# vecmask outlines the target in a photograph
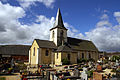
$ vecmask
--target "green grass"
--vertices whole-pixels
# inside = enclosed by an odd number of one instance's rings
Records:
[[[0,77],[0,80],[6,80],[5,77]]]

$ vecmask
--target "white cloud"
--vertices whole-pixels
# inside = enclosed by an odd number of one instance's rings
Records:
[[[22,25],[19,21],[18,19],[24,17],[26,15],[24,10],[20,7],[14,7],[8,4],[2,4],[0,1],[0,20],[1,18],[0,23],[0,36],[1,36],[0,40],[0,44],[14,44],[12,43],[16,44],[23,43],[21,44],[28,43],[32,43],[32,42],[35,38],[44,39],[48,39],[49,37],[49,29],[52,27],[54,20],[53,16],[51,19],[49,19],[46,17],[42,15],[38,16],[37,21],[36,19],[37,23],[34,23],[29,26],[30,25]]]
[[[14,19],[15,20],[24,16],[26,15],[24,14],[25,12],[22,8],[18,7],[14,7],[9,5],[10,4],[7,4],[3,5],[0,1],[0,9],[1,13],[0,11],[0,17],[1,21],[6,21],[6,19],[8,23],[9,19],[13,19],[12,20]]]
[[[109,18],[107,14],[103,14],[100,18],[101,19],[96,25],[96,27],[102,27],[105,26],[103,27],[107,26],[105,27],[109,26],[109,27],[113,25],[109,22]]]
[[[120,44],[120,35],[119,37],[120,33],[120,26],[118,25],[112,26],[112,23],[109,22],[109,19],[104,19],[100,20],[96,25],[96,29],[95,27],[94,29],[90,31],[85,33],[87,35],[85,37],[88,39],[93,41],[98,48],[99,50],[106,51],[120,51],[120,46],[119,48]],[[118,14],[114,14],[117,16],[118,16]]]
[[[24,10],[20,7],[14,7],[8,4],[3,4],[0,2],[0,36],[0,44],[31,44],[32,42],[35,38],[42,39],[49,39],[49,29],[52,27],[55,20],[55,18],[54,17],[48,18],[46,16],[42,15],[37,16],[36,23],[34,23],[30,25],[24,25],[20,23],[18,19],[24,17],[26,15]],[[88,32],[84,33],[86,34],[84,36],[80,31],[76,29],[71,25],[66,22],[64,23],[68,30],[68,36],[73,37],[85,39],[88,39],[94,42],[94,44],[100,49],[98,50],[113,51],[120,51],[120,25],[117,25],[113,26],[109,21],[108,15],[106,14],[107,15],[103,15],[99,22],[96,25],[96,27]],[[119,17],[119,15],[118,13],[114,13],[115,18]]]
[[[80,40],[80,38],[85,39],[84,35],[83,34],[78,31],[80,30],[78,30],[71,25],[66,22],[64,22],[65,27],[68,29],[67,34],[69,37],[79,38]]]
[[[29,25],[24,25],[19,22],[18,19],[24,17],[26,15],[24,10],[20,7],[14,7],[8,4],[4,4],[0,3],[0,17],[2,20],[0,22],[0,34],[1,38],[0,39],[0,44],[14,44],[12,43],[17,44],[22,43],[22,44],[26,43],[26,44],[30,43],[30,45],[35,38],[42,39],[47,39],[48,41],[50,33],[49,29],[52,28],[55,21],[55,18],[54,17],[48,18],[43,15],[41,15],[37,16],[36,22],[38,23],[33,23]],[[83,35],[81,34],[77,35],[78,31],[79,30],[77,30],[72,26],[65,22],[65,25],[68,29],[68,34],[69,36],[80,37],[79,35]],[[3,35],[5,36],[2,36]]]
[[[101,21],[100,21],[95,25],[98,27],[108,26],[112,26],[110,22],[105,20],[106,21],[103,20]]]
[[[42,39],[47,39],[48,41],[49,37],[50,33],[49,35],[50,31],[49,30],[51,29],[55,20],[55,18],[53,17],[50,19],[44,16],[45,15],[41,15],[37,17],[39,18],[35,21],[40,22],[37,24],[35,23],[30,26],[29,25],[30,29],[31,35],[34,35],[32,37],[33,39],[37,38]]]
[[[25,16],[25,12],[22,8],[18,7],[14,7],[9,5],[10,4],[2,4],[0,1],[0,20],[1,18],[0,23],[0,34],[1,38],[0,39],[0,43],[3,43],[15,41],[17,37],[16,36],[17,34],[22,33],[21,29],[23,28],[19,29],[20,24],[18,20],[18,18],[23,18],[21,17]]]
[[[120,51],[120,46],[119,48],[120,44],[120,35],[119,37],[120,33],[120,27],[118,26],[117,25],[115,29],[115,27],[110,28],[112,27],[102,27],[96,28],[91,31],[86,33],[87,38],[93,41],[100,50],[111,51]]]
[[[116,17],[120,17],[120,12],[114,12],[114,16]]]
[[[47,7],[53,8],[53,3],[56,1],[54,0],[16,0],[19,1],[21,6],[24,8],[26,8],[32,5],[36,5],[36,2],[42,3]]]
[[[120,12],[114,12],[114,16],[115,16],[118,23],[120,24]]]
[[[107,14],[103,14],[100,19],[105,20],[109,19],[108,15]]]

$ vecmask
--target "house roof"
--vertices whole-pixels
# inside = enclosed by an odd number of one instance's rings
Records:
[[[114,52],[110,53],[106,53],[106,56],[116,56],[114,55],[119,56],[120,54],[120,52]]]
[[[29,55],[29,51],[30,45],[1,45],[0,48],[0,54],[5,55]]]
[[[60,10],[60,8],[58,8],[58,10],[56,18],[54,25],[52,29],[49,30],[51,30],[55,28],[59,28],[67,30],[64,26],[61,13]]]
[[[57,47],[53,41],[44,40],[36,39],[35,39],[38,44],[39,47],[44,48],[50,48],[57,49]]]
[[[68,52],[72,52],[73,51],[71,47],[69,46],[71,45],[65,44],[60,46],[59,46],[57,50],[57,51]]]
[[[98,50],[94,44],[93,45],[92,41],[85,40],[79,39],[68,37],[67,39],[69,45],[70,43],[71,48],[74,50],[83,50],[94,51],[98,51]]]

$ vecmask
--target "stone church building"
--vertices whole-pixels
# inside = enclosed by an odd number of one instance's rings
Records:
[[[44,64],[49,64],[62,65],[62,61],[63,59],[67,59],[69,60],[71,64],[73,64],[77,63],[77,59],[82,59],[80,58],[89,59],[91,58],[94,59],[96,62],[98,58],[98,50],[94,44],[93,45],[92,41],[85,40],[73,38],[67,36],[67,30],[69,29],[65,28],[65,27],[63,23],[62,16],[59,8],[58,10],[55,23],[54,22],[53,28],[50,29],[50,41],[46,40],[35,39],[33,42],[31,47],[29,51],[29,64],[33,65]]]

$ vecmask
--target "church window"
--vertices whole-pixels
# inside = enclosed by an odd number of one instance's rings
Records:
[[[34,46],[33,55],[34,57],[35,55],[35,48]]]
[[[89,52],[89,58],[91,58],[91,54]]]
[[[84,58],[84,53],[82,53],[82,58]]]
[[[64,39],[63,34],[64,34],[63,30],[61,30],[60,35],[60,41],[59,42],[61,46],[64,42]]]
[[[57,54],[57,60],[58,58],[58,52]]]
[[[70,60],[70,54],[68,54],[67,58],[68,56],[68,60]]]
[[[45,55],[46,56],[48,56],[49,51],[47,49]]]

